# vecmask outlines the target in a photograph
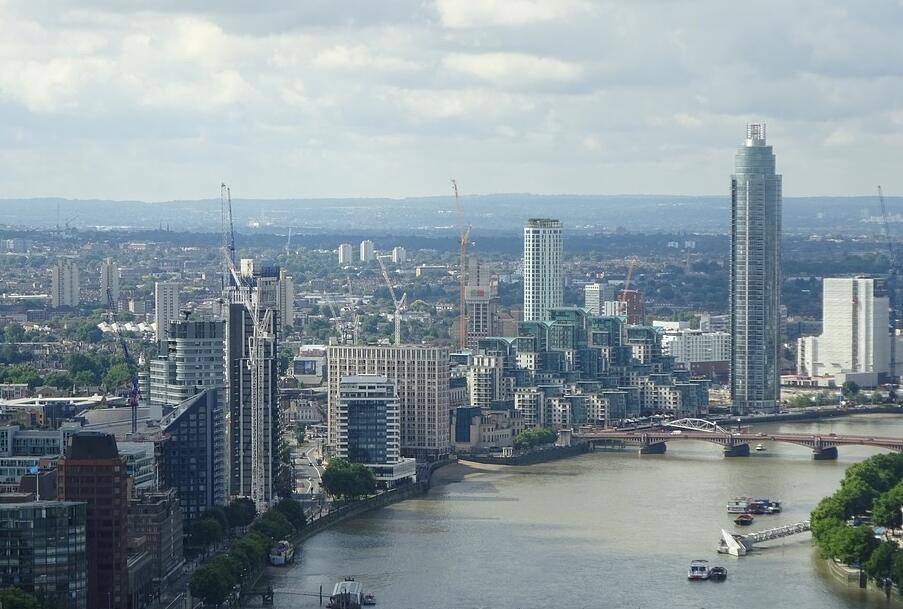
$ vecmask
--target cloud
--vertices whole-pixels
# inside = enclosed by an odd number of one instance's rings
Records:
[[[533,83],[554,82],[569,82],[578,80],[583,72],[581,66],[552,58],[534,56],[521,53],[481,53],[477,54],[450,54],[442,60],[445,66],[462,73],[503,86],[521,86]]]
[[[438,0],[436,4],[443,25],[450,28],[468,28],[494,26],[519,26],[562,19],[590,9],[587,3],[573,0]]]

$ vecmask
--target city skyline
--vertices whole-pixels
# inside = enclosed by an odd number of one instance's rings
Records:
[[[474,3],[462,0],[308,3],[287,10],[276,4],[253,7],[198,1],[184,5],[149,3],[133,9],[95,2],[56,10],[24,2],[6,3],[0,13],[8,27],[0,70],[0,116],[6,126],[0,139],[6,195],[153,200],[206,197],[209,185],[229,180],[250,197],[323,196],[411,196],[439,194],[451,174],[462,180],[466,192],[718,194],[722,191],[736,124],[765,120],[783,146],[782,167],[795,177],[788,195],[864,194],[895,174],[894,160],[903,148],[897,100],[901,90],[895,37],[900,15],[891,5],[856,8],[837,1],[819,8],[817,21],[801,3],[746,6],[739,17],[713,0],[680,7],[669,3],[596,3],[579,0],[517,0]],[[747,43],[752,36],[765,42],[764,47]]]

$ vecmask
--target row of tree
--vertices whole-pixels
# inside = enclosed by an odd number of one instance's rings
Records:
[[[376,481],[373,472],[361,464],[353,464],[341,459],[333,459],[329,463],[322,476],[322,486],[332,496],[346,501],[350,501],[374,493],[376,489]]]
[[[189,582],[191,594],[211,606],[217,606],[225,601],[237,586],[247,582],[249,577],[258,572],[265,566],[270,547],[277,541],[287,538],[304,528],[306,521],[302,506],[292,499],[282,499],[274,507],[255,519],[246,533],[234,541],[227,552],[216,555],[193,573]],[[245,522],[248,512],[247,502],[253,510],[253,503],[246,499],[238,499],[224,510],[227,517],[235,517],[234,523]],[[218,518],[211,515],[210,519]]]
[[[550,444],[557,440],[557,435],[555,431],[551,429],[542,427],[527,429],[521,432],[514,438],[513,443],[515,449],[520,450],[526,450],[540,446]]]
[[[903,585],[903,553],[894,542],[877,539],[872,526],[877,525],[893,530],[901,527],[901,508],[903,504],[903,454],[894,453],[874,456],[849,468],[839,488],[833,495],[822,500],[811,514],[811,523],[813,537],[823,557],[837,560],[845,564],[861,566],[868,576],[883,585],[892,582],[899,586]],[[870,511],[872,524],[862,524],[863,519]]]

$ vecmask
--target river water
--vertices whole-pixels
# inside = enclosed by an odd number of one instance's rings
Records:
[[[809,449],[785,444],[766,444],[767,451],[745,458],[725,459],[717,445],[683,440],[669,443],[667,455],[640,456],[634,451],[598,452],[552,463],[514,468],[451,466],[440,471],[441,483],[420,499],[408,500],[321,533],[305,543],[301,562],[273,576],[277,608],[318,607],[318,598],[287,593],[317,593],[321,584],[327,597],[335,582],[350,574],[377,596],[377,609],[472,608],[515,609],[558,607],[626,608],[765,608],[822,609],[894,606],[881,596],[837,583],[818,559],[806,534],[786,539],[740,559],[715,554],[720,528],[735,528],[724,507],[727,501],[738,494],[782,499],[785,511],[777,516],[758,516],[750,531],[804,520],[820,498],[834,491],[847,466],[880,451],[864,447],[841,447],[838,462],[813,462]],[[787,423],[759,426],[763,430],[903,436],[903,418],[886,415],[864,415],[817,423]],[[728,567],[729,577],[724,583],[686,581],[688,561],[698,558]]]

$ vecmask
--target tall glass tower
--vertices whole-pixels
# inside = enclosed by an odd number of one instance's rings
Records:
[[[562,306],[563,299],[562,252],[562,225],[558,219],[534,219],[529,220],[524,229],[523,287],[524,295],[524,321],[540,321],[548,319],[548,309]]]
[[[780,396],[780,326],[782,178],[775,173],[775,157],[771,146],[767,146],[765,124],[748,124],[745,145],[737,150],[735,157],[735,172],[731,181],[732,209],[731,244],[731,383],[732,411],[736,414],[777,409]]]

